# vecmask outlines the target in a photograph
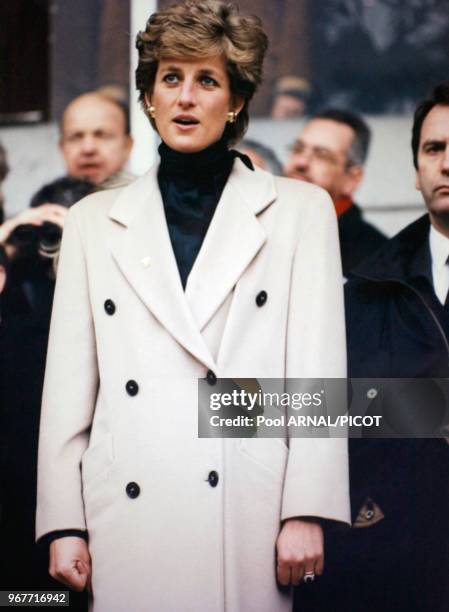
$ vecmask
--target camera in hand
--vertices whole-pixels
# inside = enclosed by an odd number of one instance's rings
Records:
[[[62,228],[55,224],[50,222],[45,222],[39,226],[28,224],[19,225],[12,233],[9,239],[9,242],[20,249],[30,253],[36,252],[40,249],[50,250],[57,247],[60,242],[62,234]]]

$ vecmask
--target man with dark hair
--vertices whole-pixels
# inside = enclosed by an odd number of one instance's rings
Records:
[[[69,209],[75,203],[90,194],[96,189],[93,183],[88,181],[67,176],[63,176],[41,187],[32,197],[30,203],[30,208],[35,208],[46,203],[56,203]]]
[[[127,107],[123,101],[115,96],[96,91],[83,94],[71,101],[64,111],[60,126],[60,148],[64,158],[68,174],[73,177],[86,179],[96,184],[102,183],[106,180],[122,172],[130,154],[133,142],[130,133],[129,113]]]
[[[344,275],[348,276],[350,270],[385,242],[386,238],[381,232],[364,220],[360,209],[353,201],[353,195],[363,180],[365,163],[368,153],[371,135],[369,128],[362,118],[349,111],[337,109],[328,109],[317,114],[308,121],[299,137],[295,142],[284,169],[284,174],[289,177],[311,182],[327,190],[333,199],[338,218],[341,254]]]
[[[411,224],[387,242],[365,262],[354,269],[345,287],[349,374],[351,378],[378,378],[378,384],[367,381],[361,413],[380,412],[396,427],[402,415],[406,415],[411,425],[408,431],[422,436],[431,435],[449,414],[441,379],[449,379],[449,80],[435,88],[431,97],[418,106],[414,119],[412,145],[416,174],[416,186],[421,192],[429,213]],[[417,437],[413,439],[350,439],[351,498],[354,524],[348,536],[330,536],[327,560],[327,577],[323,581],[312,610],[327,610],[331,599],[333,610],[373,612],[447,612],[449,605],[449,445],[444,438]],[[415,418],[418,413],[425,421],[424,426]],[[434,423],[428,431],[426,423]]]

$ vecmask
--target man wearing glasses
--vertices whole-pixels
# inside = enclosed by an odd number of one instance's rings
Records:
[[[353,194],[361,183],[364,175],[364,164],[367,157],[370,141],[370,129],[362,118],[349,111],[334,109],[328,109],[317,114],[306,124],[301,134],[294,144],[284,170],[284,174],[289,177],[310,182],[319,186],[328,191],[333,200],[338,218],[343,273],[346,278],[350,270],[384,243],[386,238],[379,230],[364,220],[360,209],[353,201]]]

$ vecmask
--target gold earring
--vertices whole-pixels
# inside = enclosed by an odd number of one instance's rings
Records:
[[[153,119],[155,118],[155,110],[156,110],[154,106],[152,105],[147,104],[146,107],[147,112],[149,116]]]
[[[237,116],[236,112],[234,111],[229,111],[227,114],[227,122],[231,124],[235,123]]]

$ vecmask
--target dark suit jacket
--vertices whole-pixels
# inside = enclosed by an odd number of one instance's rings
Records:
[[[363,439],[349,439],[352,518],[363,515],[367,499],[385,515],[376,522],[376,513],[365,513],[364,527],[354,528],[345,534],[327,534],[325,550],[326,574],[311,587],[302,587],[303,592],[297,602],[300,612],[326,612],[331,608],[337,612],[447,612],[449,605],[449,445],[441,439]],[[449,377],[449,316],[434,294],[432,283],[428,242],[429,222],[427,215],[406,228],[355,269],[345,287],[346,315],[350,377],[386,378],[375,399],[367,399],[362,414],[374,407],[393,418],[401,411],[406,414],[417,397],[422,399],[421,409],[432,416],[441,408],[441,396],[431,377]],[[399,390],[388,379],[398,377],[418,379]]]
[[[339,217],[338,222],[339,234],[343,271],[344,276],[347,277],[352,268],[359,264],[386,242],[387,238],[378,229],[363,219],[362,213],[360,208],[357,204],[353,204],[350,208]]]
[[[438,385],[428,378],[449,378],[449,312],[440,304],[433,289],[429,243],[429,219],[426,215],[404,229],[355,269],[345,288],[349,367],[350,377],[410,378],[420,379],[407,384],[386,383],[372,402],[383,402],[380,409],[392,420],[416,408],[427,418],[435,420],[447,410]],[[403,589],[403,609],[441,611],[449,609],[448,576],[449,568],[449,445],[441,439],[350,440],[351,497],[355,515],[367,496],[377,501],[386,517],[363,535],[374,554],[377,546],[392,558],[401,550],[400,562],[403,569],[395,572],[398,593]]]

